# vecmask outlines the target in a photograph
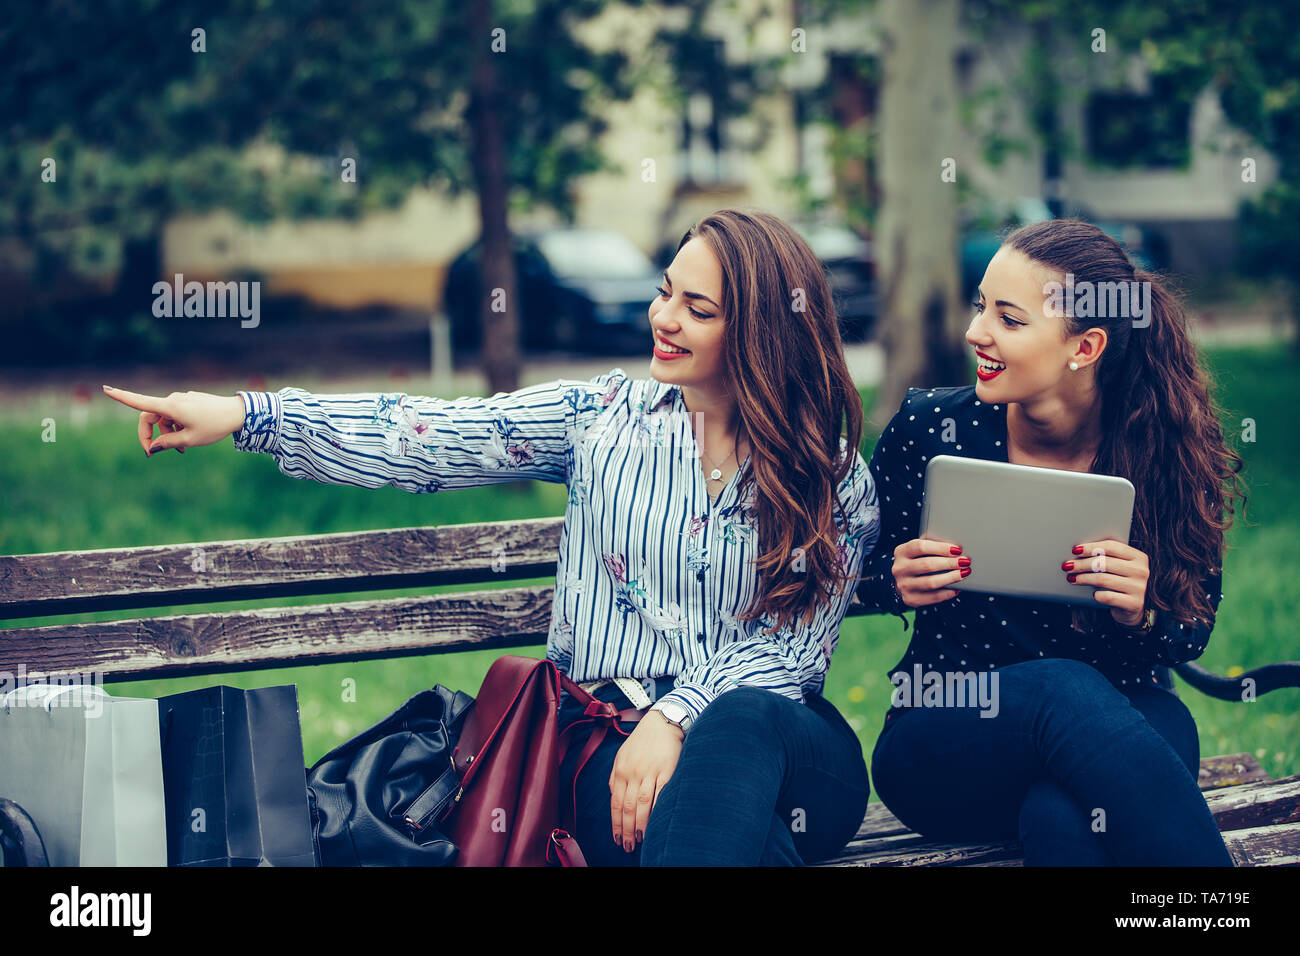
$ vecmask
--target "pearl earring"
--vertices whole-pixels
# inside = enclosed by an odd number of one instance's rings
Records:
[[[1072,361],[1069,363],[1069,367],[1072,371],[1074,370],[1078,370],[1079,366],[1076,361]]]

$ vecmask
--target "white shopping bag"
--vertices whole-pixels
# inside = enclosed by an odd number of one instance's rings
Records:
[[[156,699],[113,697],[94,684],[59,685],[30,684],[0,696],[0,795],[20,804],[38,827],[51,866],[165,866],[167,861],[163,782]]]

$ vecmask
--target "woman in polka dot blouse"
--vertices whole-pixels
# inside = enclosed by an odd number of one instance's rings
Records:
[[[986,269],[966,337],[979,363],[975,386],[909,389],[900,409],[883,431],[869,466],[880,498],[881,535],[865,563],[858,597],[872,610],[898,614],[917,609],[910,645],[889,676],[896,689],[873,755],[871,772],[882,800],[909,827],[931,838],[957,841],[1020,840],[1027,865],[1233,865],[1197,783],[1200,739],[1192,716],[1155,669],[1199,657],[1206,647],[1220,600],[1223,532],[1230,523],[1242,459],[1225,446],[1218,415],[1176,299],[1150,275],[1133,268],[1119,245],[1095,226],[1072,219],[1027,225],[1009,236]],[[1123,476],[1137,489],[1130,543],[1084,540],[1062,557],[1061,570],[1073,584],[1095,587],[1096,609],[953,589],[951,584],[978,572],[980,555],[962,551],[959,542],[918,540],[926,462],[941,454]],[[943,686],[970,688],[970,694],[942,694]]]

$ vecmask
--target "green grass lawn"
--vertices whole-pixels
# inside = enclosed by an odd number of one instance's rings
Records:
[[[79,430],[68,421],[66,407],[25,409],[0,424],[0,487],[5,488],[0,553],[9,554],[447,524],[564,514],[564,486],[532,482],[415,496],[392,488],[373,490],[323,485],[282,476],[270,457],[237,453],[230,442],[147,461],[135,438],[134,414],[97,395],[91,420]],[[1300,540],[1300,432],[1289,419],[1289,408],[1300,395],[1300,370],[1282,349],[1245,349],[1208,352],[1230,436],[1241,436],[1243,418],[1255,420],[1255,441],[1240,444],[1251,496],[1248,525],[1234,526],[1224,564],[1224,598],[1212,640],[1200,662],[1214,671],[1231,675],[1267,662],[1300,659],[1300,582],[1288,563],[1286,542]],[[299,688],[306,762],[312,763],[332,746],[389,714],[412,694],[436,683],[475,693],[497,650],[114,684],[115,695],[154,696],[220,683],[248,688],[293,682]],[[1179,681],[1179,691],[1199,723],[1202,755],[1250,750],[1274,777],[1300,773],[1300,689],[1281,690],[1248,704],[1213,701]],[[907,639],[897,618],[873,616],[846,619],[829,675],[827,693],[856,729],[869,756],[892,689],[884,674],[903,654]],[[128,611],[6,622],[5,627],[133,617]],[[218,605],[230,609],[304,603],[295,598]],[[58,422],[57,442],[42,442],[42,417]],[[355,702],[344,702],[343,679],[355,679]],[[194,608],[158,608],[148,614],[182,613]],[[542,657],[542,645],[516,651]],[[346,600],[382,595],[366,593],[336,597]],[[382,594],[429,593],[430,588]],[[874,434],[862,451],[869,458]]]

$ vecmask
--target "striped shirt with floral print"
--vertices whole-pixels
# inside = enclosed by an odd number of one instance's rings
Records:
[[[655,702],[676,701],[695,720],[718,695],[739,686],[763,687],[796,700],[821,692],[843,616],[855,593],[851,584],[821,603],[811,622],[788,624],[769,635],[759,633],[776,622],[767,613],[750,622],[737,619],[755,597],[758,539],[752,487],[743,501],[737,492],[748,458],[713,501],[709,497],[690,420],[679,386],[629,377],[619,367],[586,381],[557,380],[487,397],[448,400],[397,393],[315,395],[294,387],[272,392],[242,391],[246,420],[233,439],[238,450],[271,454],[284,475],[371,488],[387,485],[422,493],[531,478],[565,484],[569,492],[559,549],[546,657],[579,683],[614,677],[633,678],[652,688],[651,678],[675,677],[672,688]],[[854,450],[855,462],[837,489],[845,516],[835,511],[842,566],[855,578],[877,540],[879,523],[875,484],[862,456]]]

